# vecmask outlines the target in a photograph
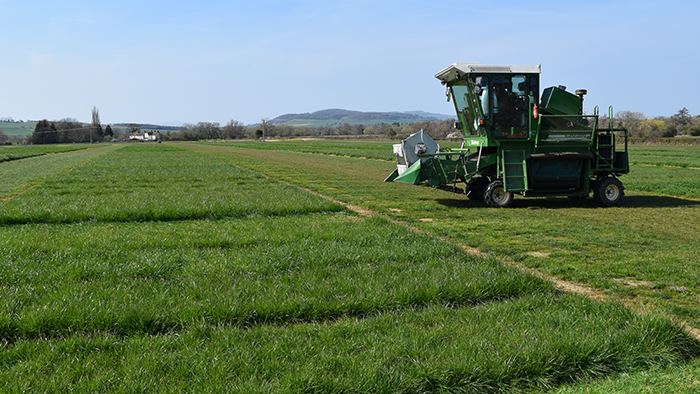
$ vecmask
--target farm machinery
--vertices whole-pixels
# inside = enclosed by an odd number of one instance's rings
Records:
[[[482,200],[490,207],[507,207],[512,203],[514,194],[526,196],[565,196],[575,199],[586,199],[591,193],[599,206],[617,206],[624,195],[624,187],[617,177],[629,172],[627,129],[613,127],[612,106],[609,110],[607,124],[600,124],[598,107],[591,116],[583,112],[585,90],[567,91],[564,86],[547,87],[540,96],[540,66],[494,66],[471,63],[454,63],[435,75],[447,89],[447,99],[454,102],[458,120],[454,126],[465,135],[460,149],[441,150],[439,145],[422,130],[394,145],[394,155],[398,161],[397,169],[385,180],[434,187],[463,194],[473,200]]]

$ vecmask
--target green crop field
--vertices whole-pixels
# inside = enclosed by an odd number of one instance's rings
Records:
[[[643,392],[653,386],[659,391],[698,392],[700,344],[680,325],[700,327],[697,232],[699,228],[696,195],[700,189],[700,171],[690,165],[670,167],[662,160],[697,156],[694,148],[633,148],[633,173],[623,178],[628,192],[623,206],[598,210],[591,201],[517,199],[512,210],[489,209],[460,196],[433,189],[381,182],[393,169],[391,142],[294,141],[223,144],[178,143],[109,145],[0,163],[0,392],[247,392],[273,393],[584,392]],[[592,286],[605,301],[563,292],[546,280],[513,267],[517,265]]]
[[[29,122],[18,123],[14,122],[13,123],[7,122],[0,122],[0,128],[6,135],[11,136],[25,136],[33,133],[38,122],[34,121]]]
[[[0,146],[0,162],[22,159],[35,156],[39,156],[48,154],[68,152],[76,150],[86,149],[86,146],[66,145],[42,145],[38,146]]]

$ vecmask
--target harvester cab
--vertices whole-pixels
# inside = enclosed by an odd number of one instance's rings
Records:
[[[506,207],[512,202],[514,193],[526,196],[564,196],[583,199],[592,194],[600,206],[613,206],[619,204],[624,194],[624,189],[617,177],[629,172],[627,133],[625,129],[612,127],[612,107],[608,115],[609,122],[607,126],[599,124],[598,108],[589,116],[583,111],[584,89],[571,94],[564,86],[548,87],[540,94],[540,66],[491,66],[472,63],[455,63],[435,75],[447,88],[447,96],[454,104],[457,116],[456,126],[464,135],[463,147],[442,153],[438,145],[422,131],[394,146],[394,154],[399,162],[397,169],[385,180],[430,186],[466,194],[470,199],[481,200],[491,207]],[[424,144],[427,138],[432,144]]]

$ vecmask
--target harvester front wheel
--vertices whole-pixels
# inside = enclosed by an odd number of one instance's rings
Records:
[[[617,178],[607,177],[595,183],[593,193],[595,201],[602,207],[610,207],[619,205],[624,195],[624,188],[621,182]]]
[[[496,208],[504,208],[509,206],[513,200],[513,193],[504,191],[504,186],[502,180],[495,180],[489,184],[486,188],[484,192],[484,201],[488,206]]]
[[[467,195],[470,200],[477,201],[483,201],[485,188],[488,186],[487,182],[484,178],[480,177],[476,177],[471,179],[467,183],[467,188],[468,192]]]

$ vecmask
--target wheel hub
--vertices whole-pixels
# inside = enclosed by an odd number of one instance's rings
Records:
[[[620,192],[619,188],[616,185],[612,184],[606,187],[605,192],[606,198],[611,201],[612,201],[616,200],[619,196]]]
[[[493,191],[492,197],[493,195],[493,200],[498,203],[502,203],[506,198],[506,193],[505,193],[503,188],[498,188]]]

